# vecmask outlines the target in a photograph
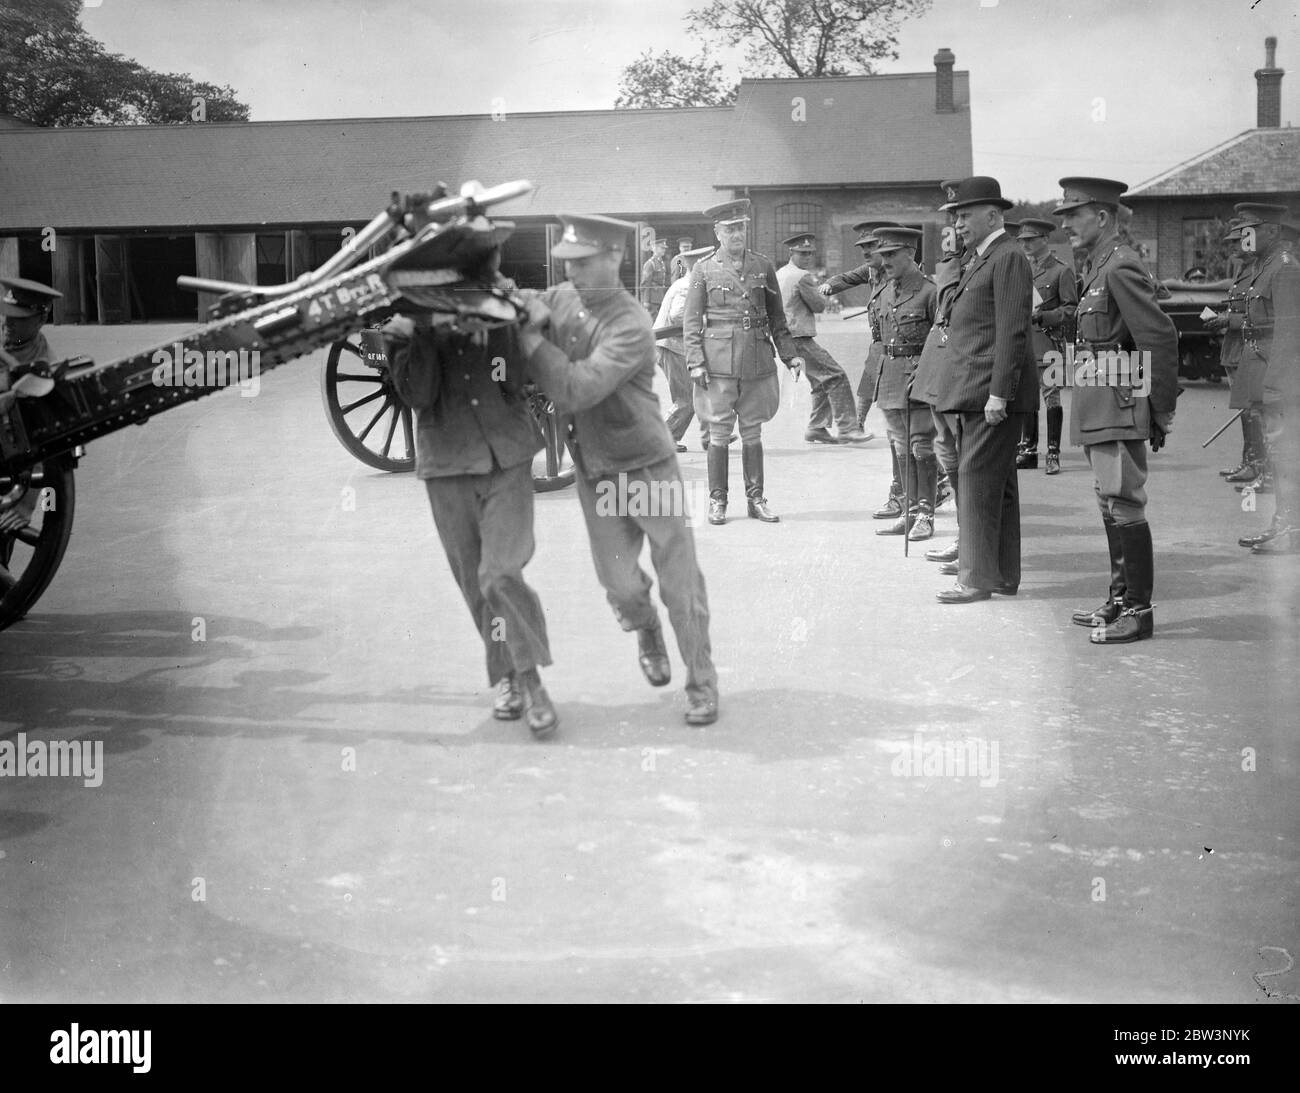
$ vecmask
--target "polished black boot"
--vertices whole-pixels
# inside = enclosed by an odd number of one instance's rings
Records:
[[[1023,420],[1021,441],[1018,447],[1021,452],[1030,451],[1037,452],[1039,441],[1038,415],[1037,408],[1033,412],[1025,415]]]
[[[763,495],[763,451],[761,443],[742,445],[742,465],[749,517],[768,523],[779,522],[780,518],[771,512]]]
[[[1270,541],[1277,536],[1283,525],[1276,511],[1270,523],[1264,531],[1254,535],[1240,537],[1237,544],[1243,548],[1252,549]]]
[[[1098,608],[1074,612],[1070,620],[1077,625],[1093,627],[1114,622],[1122,613],[1126,591],[1125,564],[1122,539],[1117,524],[1108,516],[1103,516],[1110,560],[1110,580],[1108,600]]]
[[[1122,543],[1124,569],[1126,585],[1123,610],[1117,619],[1095,627],[1090,635],[1090,641],[1095,644],[1114,644],[1129,643],[1149,638],[1153,635],[1154,614],[1151,601],[1154,579],[1153,545],[1149,525],[1145,520],[1137,523],[1117,525]]]
[[[1060,473],[1060,448],[1063,420],[1063,408],[1059,406],[1047,408],[1047,429],[1048,435],[1046,465],[1046,475],[1055,475]]]
[[[709,523],[716,525],[725,524],[728,489],[729,463],[729,448],[721,444],[710,444],[707,453],[708,482],[710,492]]]

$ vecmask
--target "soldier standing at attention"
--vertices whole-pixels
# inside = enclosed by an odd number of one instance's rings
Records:
[[[1052,350],[1064,357],[1066,340],[1073,340],[1074,317],[1078,301],[1078,288],[1074,269],[1060,260],[1050,249],[1048,239],[1056,226],[1053,222],[1039,219],[1025,219],[1017,236],[1030,262],[1036,296],[1031,318],[1031,343],[1038,370],[1043,402],[1046,408],[1047,430],[1046,475],[1060,474],[1060,447],[1063,419],[1059,387],[1049,381],[1044,358]],[[1037,407],[1034,412],[1026,417],[1024,435],[1017,461],[1017,469],[1036,469],[1039,437]]]
[[[1071,402],[1071,443],[1083,446],[1095,478],[1095,489],[1107,539],[1111,568],[1108,600],[1095,610],[1075,612],[1072,622],[1093,628],[1090,639],[1095,644],[1129,643],[1152,636],[1154,567],[1152,536],[1146,517],[1147,442],[1158,451],[1172,427],[1177,396],[1178,338],[1172,320],[1160,309],[1154,284],[1136,252],[1119,240],[1119,200],[1127,188],[1123,182],[1087,177],[1062,178],[1064,198],[1052,213],[1063,217],[1065,228],[1087,254],[1076,316],[1078,347],[1095,355],[1120,350],[1142,360],[1140,378],[1131,364],[1126,375],[1098,376],[1091,385],[1075,384]],[[1140,390],[1149,384],[1149,395]]]
[[[676,457],[654,390],[654,340],[649,320],[622,286],[619,273],[626,239],[635,225],[608,217],[565,215],[563,235],[551,254],[565,261],[566,281],[529,301],[529,320],[520,336],[529,370],[571,423],[570,435],[577,469],[576,482],[597,575],[622,629],[637,632],[639,663],[648,682],[657,687],[670,683],[670,666],[658,613],[649,596],[652,582],[637,562],[646,539],[687,673],[687,724],[708,725],[718,717],[717,674],[711,659],[707,595],[685,509],[685,494]],[[633,496],[659,499],[647,511]]]
[[[749,517],[771,523],[779,521],[765,499],[761,428],[779,409],[780,391],[773,348],[796,374],[804,363],[788,330],[775,269],[770,259],[746,249],[750,200],[740,199],[719,204],[703,211],[714,220],[719,249],[711,256],[698,261],[690,277],[684,316],[684,341],[687,367],[696,386],[695,411],[709,425],[708,478],[710,493],[709,524],[725,524],[729,473],[728,441],[734,424],[738,423],[742,446],[742,465]]]
[[[1266,532],[1239,541],[1250,546],[1253,554],[1291,553],[1300,547],[1300,498],[1296,493],[1300,461],[1297,432],[1300,389],[1300,340],[1297,335],[1300,265],[1288,248],[1298,230],[1284,221],[1286,210],[1283,206],[1246,203],[1234,206],[1242,217],[1243,247],[1252,242],[1259,257],[1246,287],[1241,373],[1252,370],[1247,398],[1260,412],[1264,436],[1265,468],[1256,479],[1237,488],[1261,492],[1271,486],[1276,492],[1275,514]]]
[[[695,249],[692,237],[686,236],[677,238],[678,252],[673,258],[670,267],[669,283],[673,283],[686,276],[690,266],[687,259],[687,253]],[[704,248],[708,251],[713,248]]]
[[[935,426],[931,406],[913,395],[913,381],[923,348],[936,314],[935,284],[916,266],[915,255],[922,233],[914,228],[876,228],[877,248],[889,280],[879,299],[883,360],[875,398],[886,417],[889,439],[899,465],[905,466],[912,509],[887,528],[876,531],[878,535],[906,535],[914,542],[932,537],[938,464],[933,449]]]
[[[852,390],[844,370],[830,354],[816,342],[816,315],[825,310],[827,297],[819,292],[815,279],[809,270],[816,252],[815,237],[810,234],[800,234],[786,239],[783,244],[790,249],[789,262],[777,271],[783,305],[790,331],[798,351],[805,361],[804,371],[813,394],[813,410],[804,438],[810,441],[827,443],[864,444],[868,438],[857,422]],[[832,437],[827,428],[833,416],[838,436]]]
[[[665,260],[667,248],[667,239],[655,238],[652,255],[642,266],[640,290],[642,302],[651,315],[656,315],[664,297],[668,284],[668,268]]]

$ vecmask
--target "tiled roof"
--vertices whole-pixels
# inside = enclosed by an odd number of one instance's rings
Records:
[[[1289,127],[1248,130],[1134,187],[1123,197],[1126,202],[1132,197],[1144,198],[1233,194],[1294,193],[1300,185],[1300,131]]]
[[[924,182],[971,172],[968,76],[954,73],[955,114],[934,113],[934,73],[813,80],[746,80],[734,107],[462,116],[2,130],[0,143],[0,232],[42,228],[121,229],[151,226],[189,228],[366,220],[382,207],[390,190],[421,191],[440,178],[453,186],[473,177],[488,185],[524,177],[538,186],[529,204],[501,208],[508,216],[552,215],[559,210],[597,210],[609,214],[694,214],[719,200],[719,187]],[[791,99],[806,99],[806,121],[793,122]]]

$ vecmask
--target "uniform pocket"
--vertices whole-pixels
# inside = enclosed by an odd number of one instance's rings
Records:
[[[1078,337],[1082,340],[1093,342],[1106,342],[1112,335],[1109,314],[1109,295],[1104,289],[1094,294],[1089,294],[1085,299],[1086,303],[1081,303],[1076,318]]]
[[[717,375],[734,375],[733,344],[735,340],[731,332],[711,332],[706,328],[702,341],[704,359],[709,373]]]

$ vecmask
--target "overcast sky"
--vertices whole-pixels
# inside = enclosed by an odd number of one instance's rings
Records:
[[[686,35],[681,16],[701,0],[184,0],[89,0],[82,23],[111,49],[162,70],[233,86],[256,120],[612,108],[621,68],[646,48],[693,54],[700,44]],[[998,176],[1008,197],[1036,200],[1054,196],[1060,176],[1079,173],[1115,177],[1134,185],[1256,124],[1255,71],[1264,63],[1264,37],[1278,37],[1278,66],[1290,70],[1282,84],[1282,122],[1300,122],[1300,5],[1289,0],[935,0],[929,13],[904,26],[898,61],[881,66],[884,72],[932,71],[935,49],[948,45],[971,76],[974,170]],[[716,42],[721,59],[733,57]]]

